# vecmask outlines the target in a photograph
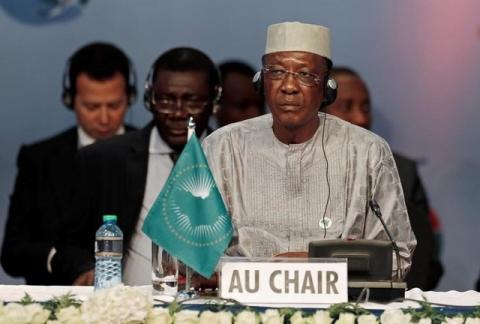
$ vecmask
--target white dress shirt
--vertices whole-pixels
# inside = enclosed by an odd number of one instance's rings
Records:
[[[156,199],[164,185],[171,171],[173,164],[170,155],[173,151],[164,141],[159,135],[155,126],[150,133],[148,166],[145,193],[139,219],[134,230],[129,248],[126,254],[126,259],[124,264],[123,283],[127,285],[150,285],[152,281],[151,248],[151,240],[143,233],[142,228],[146,215]]]

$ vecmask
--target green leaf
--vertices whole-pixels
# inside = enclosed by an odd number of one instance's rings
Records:
[[[24,297],[20,300],[20,304],[22,305],[26,305],[34,303],[34,301],[32,297],[27,293],[25,293]]]
[[[347,303],[341,303],[330,306],[328,309],[331,318],[336,320],[337,319],[338,319],[341,313],[351,313],[357,316],[371,314],[371,312],[361,307],[357,304]]]
[[[82,302],[79,300],[74,298],[74,295],[70,292],[69,292],[65,294],[57,297],[55,297],[43,303],[43,307],[51,312],[50,315],[49,319],[51,320],[55,320],[56,318],[56,314],[60,309],[65,308],[72,306],[77,308],[81,306]]]

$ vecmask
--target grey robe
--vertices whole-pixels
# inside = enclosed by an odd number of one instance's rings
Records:
[[[309,241],[324,239],[370,239],[389,240],[381,224],[371,211],[367,202],[373,197],[380,205],[384,219],[399,247],[404,275],[410,266],[416,241],[410,226],[402,189],[395,163],[388,145],[382,138],[368,131],[330,115],[321,113],[319,127],[313,137],[305,143],[286,145],[276,138],[272,130],[272,115],[267,115],[226,126],[213,133],[202,142],[207,158],[223,198],[232,217],[236,232],[233,247],[238,253],[249,256],[269,256],[292,251],[307,251]]]

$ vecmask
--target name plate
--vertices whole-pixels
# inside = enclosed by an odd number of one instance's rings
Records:
[[[242,303],[259,304],[315,304],[348,302],[348,296],[347,259],[295,259],[289,258],[261,259],[257,258],[253,260],[247,258],[227,257],[222,257],[220,261],[221,273],[220,288],[219,292],[221,297],[234,299]]]

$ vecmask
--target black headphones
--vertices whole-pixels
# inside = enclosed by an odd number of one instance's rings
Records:
[[[61,99],[64,106],[73,111],[74,105],[74,95],[73,90],[70,83],[70,71],[71,61],[73,57],[71,57],[67,62],[63,73],[62,82],[62,90]],[[130,60],[127,57],[128,61],[128,65],[129,75],[127,82],[127,86],[128,106],[130,106],[136,101],[137,95],[137,78],[135,70]]]
[[[145,82],[144,89],[144,94],[143,99],[144,105],[147,110],[152,111],[154,107],[155,101],[154,89],[153,82],[153,77],[155,66],[156,65],[152,65],[149,71]],[[217,76],[216,84],[214,87],[215,94],[214,98],[212,102],[214,111],[219,108],[217,106],[220,100],[222,93],[222,89],[220,75],[219,70],[215,68]]]
[[[337,84],[334,78],[333,79],[328,73],[324,80],[325,80],[323,87],[324,89],[324,99],[322,102],[320,109],[322,109],[327,106],[333,103],[337,96]],[[264,94],[263,68],[262,70],[256,72],[252,80],[255,89],[259,94],[263,96]]]

